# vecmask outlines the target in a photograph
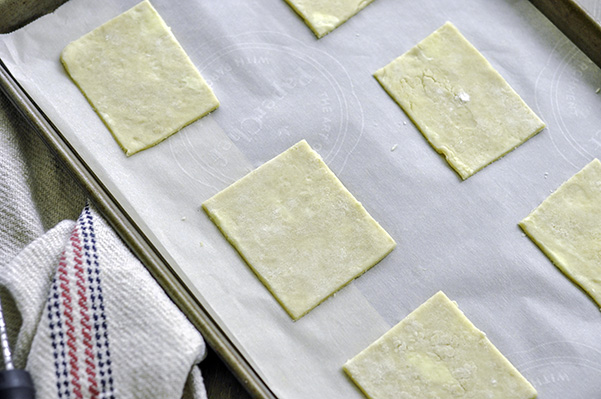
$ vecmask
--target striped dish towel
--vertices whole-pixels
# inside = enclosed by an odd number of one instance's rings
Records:
[[[22,318],[14,347],[16,366],[26,367],[32,375],[38,398],[207,398],[197,364],[205,354],[205,345],[200,335],[160,288],[147,271],[131,253],[94,209],[86,205],[78,220],[63,222],[30,244],[7,265],[3,266],[0,285],[6,287]]]

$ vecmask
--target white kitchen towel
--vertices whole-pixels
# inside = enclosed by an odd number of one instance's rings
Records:
[[[75,224],[72,220],[65,220],[27,246],[10,262],[2,267],[0,275],[0,285],[7,290],[2,297],[3,308],[10,332],[12,346],[13,362],[17,368],[25,368],[27,358],[49,291],[53,276],[56,270],[60,255],[68,241],[69,236]]]
[[[15,357],[15,365],[30,370],[37,392],[37,398],[207,398],[197,364],[205,355],[205,346],[201,336],[97,212],[85,203],[81,192],[70,177],[1,94],[0,97],[0,293]],[[69,220],[75,217],[84,208],[76,222]]]
[[[110,227],[87,205],[71,232],[60,256],[27,361],[27,369],[32,373],[39,397],[104,398],[181,398],[190,371],[204,356],[204,344],[199,334],[169,299],[135,257],[123,245]]]

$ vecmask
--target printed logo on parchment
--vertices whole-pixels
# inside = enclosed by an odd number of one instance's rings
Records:
[[[220,43],[227,43],[203,58],[204,62],[198,68],[221,102],[220,108],[211,116],[221,132],[222,139],[206,150],[202,159],[203,169],[213,176],[220,171],[227,170],[233,151],[246,154],[251,159],[264,159],[264,147],[278,148],[281,152],[304,138],[320,154],[336,174],[342,171],[349,155],[355,147],[363,131],[363,112],[346,69],[335,58],[314,46],[310,46],[288,36],[273,32],[253,32],[219,39]],[[178,163],[185,170],[187,161],[179,159]],[[196,153],[195,162],[201,161]],[[241,176],[231,176],[235,180]]]
[[[601,93],[596,92],[601,86],[601,70],[570,41],[566,38],[562,38],[557,42],[549,56],[547,64],[540,73],[536,83],[537,102],[538,108],[548,109],[552,110],[550,115],[545,115],[551,139],[557,151],[568,163],[577,168],[596,157],[601,159],[601,110],[599,106],[601,99]],[[589,11],[601,20],[601,4],[594,4]]]
[[[601,352],[597,349],[580,343],[563,341],[558,341],[540,345],[528,351],[515,354],[510,356],[514,365],[537,390],[540,397],[561,398],[598,398],[601,391]]]

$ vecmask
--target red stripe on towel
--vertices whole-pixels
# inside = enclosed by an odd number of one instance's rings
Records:
[[[92,327],[90,323],[90,308],[88,304],[87,289],[85,275],[85,271],[83,265],[83,252],[82,243],[79,234],[78,229],[75,229],[70,240],[74,251],[74,264],[77,289],[81,329],[81,334],[83,338],[84,350],[86,367],[85,371],[87,375],[87,380],[89,384],[88,390],[92,399],[98,398],[99,392],[97,381],[95,356],[92,341]]]
[[[61,291],[61,297],[63,300],[63,312],[65,319],[65,324],[67,328],[66,334],[68,338],[67,340],[69,363],[70,368],[71,382],[73,385],[73,392],[76,398],[83,398],[81,391],[81,386],[79,382],[79,373],[76,338],[73,313],[71,292],[70,291],[67,264],[64,258],[59,263],[58,271]]]

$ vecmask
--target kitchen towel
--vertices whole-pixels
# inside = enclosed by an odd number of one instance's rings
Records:
[[[16,368],[25,368],[32,374],[38,398],[207,398],[198,365],[205,354],[205,345],[201,336],[95,209],[86,203],[84,194],[4,96],[0,96],[0,269],[0,291]]]

